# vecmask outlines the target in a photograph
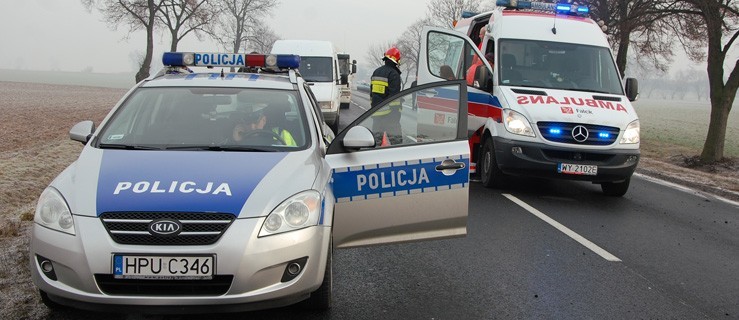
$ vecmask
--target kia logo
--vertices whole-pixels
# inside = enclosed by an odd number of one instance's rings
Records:
[[[148,226],[148,231],[153,235],[175,235],[179,233],[182,229],[182,224],[176,220],[161,219],[157,220],[151,222]]]
[[[589,132],[588,132],[587,128],[581,125],[576,125],[572,130],[572,138],[578,142],[583,142],[587,140],[589,136]]]

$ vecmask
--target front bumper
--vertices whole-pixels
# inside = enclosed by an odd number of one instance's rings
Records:
[[[626,149],[594,150],[584,149],[556,147],[539,143],[517,141],[498,137],[494,137],[495,154],[499,168],[506,174],[562,179],[591,181],[596,183],[624,181],[630,177],[636,169],[640,154],[639,149]],[[597,175],[575,175],[558,173],[558,163],[597,165]],[[521,152],[513,152],[514,147],[520,148]]]
[[[319,287],[323,279],[331,227],[317,226],[272,236],[256,238],[264,218],[246,219],[236,219],[216,244],[199,246],[158,246],[124,245],[113,242],[98,217],[73,216],[78,235],[72,236],[34,224],[30,254],[30,266],[33,281],[39,289],[47,293],[50,299],[58,303],[84,309],[131,312],[130,306],[136,306],[135,312],[180,312],[243,311],[284,306],[303,300]],[[112,293],[103,289],[98,279],[105,277],[110,280],[112,272],[112,255],[116,253],[131,254],[174,255],[214,254],[216,258],[216,275],[231,280],[224,293],[212,294],[188,294],[166,295],[144,289],[134,293]],[[287,263],[307,256],[306,264],[294,279],[282,283],[282,279]],[[52,280],[42,272],[37,256],[51,260],[57,280]]]

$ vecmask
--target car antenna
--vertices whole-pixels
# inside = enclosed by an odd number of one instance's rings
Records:
[[[551,28],[552,33],[556,35],[557,33],[556,25],[556,21],[557,13],[555,12],[554,16],[553,25],[552,30]]]

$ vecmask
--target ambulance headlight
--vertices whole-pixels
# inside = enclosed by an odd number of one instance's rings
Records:
[[[506,110],[505,113],[504,123],[507,131],[514,134],[532,137],[535,137],[535,134],[529,122],[526,117],[519,113],[515,111],[511,110]]]
[[[34,217],[35,222],[45,227],[73,235],[75,235],[75,231],[73,219],[70,209],[62,195],[53,187],[47,187],[42,193],[38,201]]]
[[[640,142],[640,125],[639,120],[635,120],[628,125],[625,130],[620,141],[621,144],[635,144]]]
[[[276,207],[267,217],[259,233],[259,237],[267,236],[291,231],[317,225],[321,212],[321,198],[319,193],[314,190],[309,190],[297,194],[289,198]]]

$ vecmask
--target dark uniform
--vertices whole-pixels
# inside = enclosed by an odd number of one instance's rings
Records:
[[[371,106],[373,107],[380,104],[388,98],[400,92],[401,86],[400,71],[396,63],[392,60],[388,58],[384,58],[384,65],[376,69],[372,75],[371,80]],[[399,99],[387,105],[373,114],[373,131],[376,137],[377,145],[382,145],[382,139],[385,134],[390,144],[398,144],[402,143],[402,133],[400,123],[402,103]]]

